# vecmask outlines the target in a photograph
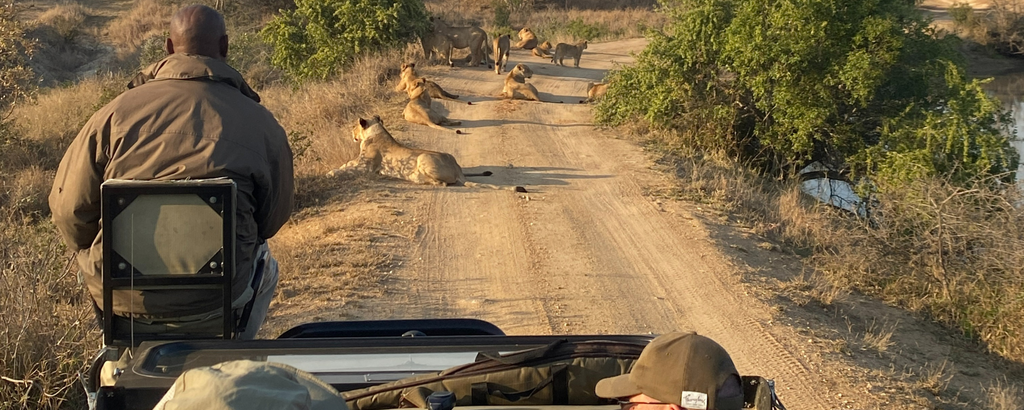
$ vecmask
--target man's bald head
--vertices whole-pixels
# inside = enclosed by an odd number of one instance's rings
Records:
[[[166,46],[169,54],[180,53],[186,53],[202,55],[215,58],[223,59],[227,56],[228,44],[224,19],[219,12],[205,5],[190,5],[181,9],[172,17],[170,27],[170,37],[167,41]]]

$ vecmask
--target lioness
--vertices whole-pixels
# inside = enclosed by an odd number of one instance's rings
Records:
[[[510,45],[510,39],[509,35],[505,34],[495,38],[493,43],[494,57],[494,66],[496,74],[500,74],[502,69],[506,68],[508,60]]]
[[[423,79],[415,71],[415,63],[403,63],[401,66],[401,71],[399,84],[396,87],[394,91],[408,93],[410,87],[413,87],[417,80]],[[460,96],[449,93],[444,90],[436,83],[430,80],[426,80],[425,85],[431,98],[456,100]]]
[[[593,102],[604,96],[607,91],[608,85],[607,83],[588,83],[588,98],[579,102],[582,103],[588,103]]]
[[[519,49],[532,49],[538,45],[538,41],[535,35],[530,28],[524,27],[518,32],[518,36],[520,41],[516,43],[515,47]]]
[[[545,41],[537,46],[532,50],[533,55],[538,57],[545,58],[551,58],[550,52],[553,47],[549,41]]]
[[[574,66],[578,68],[580,59],[582,53],[587,47],[587,41],[583,40],[573,45],[562,43],[557,44],[554,54],[551,61],[561,66],[564,66],[563,61],[565,57],[570,56],[574,58]]]
[[[467,181],[466,176],[490,176],[490,171],[479,174],[465,174],[455,159],[451,154],[420,149],[409,148],[397,142],[385,128],[379,115],[370,120],[359,118],[352,130],[353,139],[360,144],[360,152],[358,157],[338,168],[329,172],[328,176],[339,176],[345,173],[364,172],[378,174],[403,179],[419,184],[443,186],[460,184],[471,187],[480,187],[527,192],[522,186],[504,187]]]
[[[426,125],[432,128],[449,131],[440,125],[456,126],[461,125],[461,121],[452,121],[440,114],[432,110],[431,104],[432,100],[424,84],[429,81],[420,77],[408,90],[408,95],[410,99],[403,113],[406,120],[412,123]],[[458,130],[455,130],[456,133],[462,133]]]
[[[469,65],[474,67],[480,65],[482,61],[491,69],[487,48],[488,45],[486,32],[478,27],[453,27],[449,26],[439,18],[431,17],[434,29],[432,34],[445,36],[449,42],[448,61],[449,65],[453,66],[451,47],[460,49],[469,48],[470,60]]]
[[[525,79],[532,77],[533,73],[531,69],[524,64],[519,63],[508,73],[504,81],[504,86],[500,96],[507,99],[521,99],[548,102],[541,99],[535,87],[531,84],[526,83]]]

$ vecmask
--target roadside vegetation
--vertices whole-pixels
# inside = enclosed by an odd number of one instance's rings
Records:
[[[664,150],[678,171],[684,197],[716,205],[750,223],[758,234],[784,242],[793,251],[809,257],[818,300],[826,306],[845,293],[855,290],[922,314],[957,331],[992,352],[1016,363],[1024,362],[1024,245],[1024,213],[1014,176],[1019,157],[1010,144],[1014,136],[1006,109],[981,89],[982,82],[966,78],[955,37],[938,38],[911,3],[896,1],[781,2],[773,0],[678,0],[665,9],[670,19],[667,30],[652,33],[650,46],[638,55],[637,64],[610,73],[611,88],[597,109],[598,119],[612,126],[642,120],[635,133]],[[816,160],[851,180],[870,207],[866,219],[810,203],[799,192],[797,171]]]

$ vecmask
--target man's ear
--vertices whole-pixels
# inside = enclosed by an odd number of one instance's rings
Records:
[[[219,49],[222,59],[226,59],[228,54],[229,46],[228,36],[226,34],[220,38],[219,45]]]
[[[169,55],[174,53],[174,46],[172,41],[171,38],[167,38],[165,42],[165,49]]]

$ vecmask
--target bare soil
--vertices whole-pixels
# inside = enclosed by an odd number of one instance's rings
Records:
[[[783,403],[794,409],[873,408],[959,408],[983,403],[984,387],[1013,373],[1014,363],[1000,363],[930,322],[856,295],[848,295],[827,306],[812,301],[801,258],[727,221],[728,217],[670,198],[678,181],[637,144],[593,124],[591,107],[582,103],[588,82],[599,82],[608,69],[633,61],[630,53],[643,49],[645,39],[594,44],[584,53],[580,68],[563,67],[514,49],[510,63],[526,63],[534,69],[533,83],[549,103],[497,99],[504,78],[485,68],[439,67],[425,72],[449,91],[463,96],[461,101],[434,101],[453,120],[462,120],[462,136],[403,122],[386,124],[398,140],[417,147],[453,153],[467,172],[494,171],[493,177],[470,179],[506,186],[523,185],[529,193],[458,187],[430,187],[380,178],[324,182],[331,200],[303,209],[271,243],[279,253],[299,262],[282,268],[282,282],[262,337],[273,337],[292,325],[317,320],[474,317],[490,321],[511,334],[653,334],[692,329],[721,343],[731,354],[740,372],[776,379]]]

